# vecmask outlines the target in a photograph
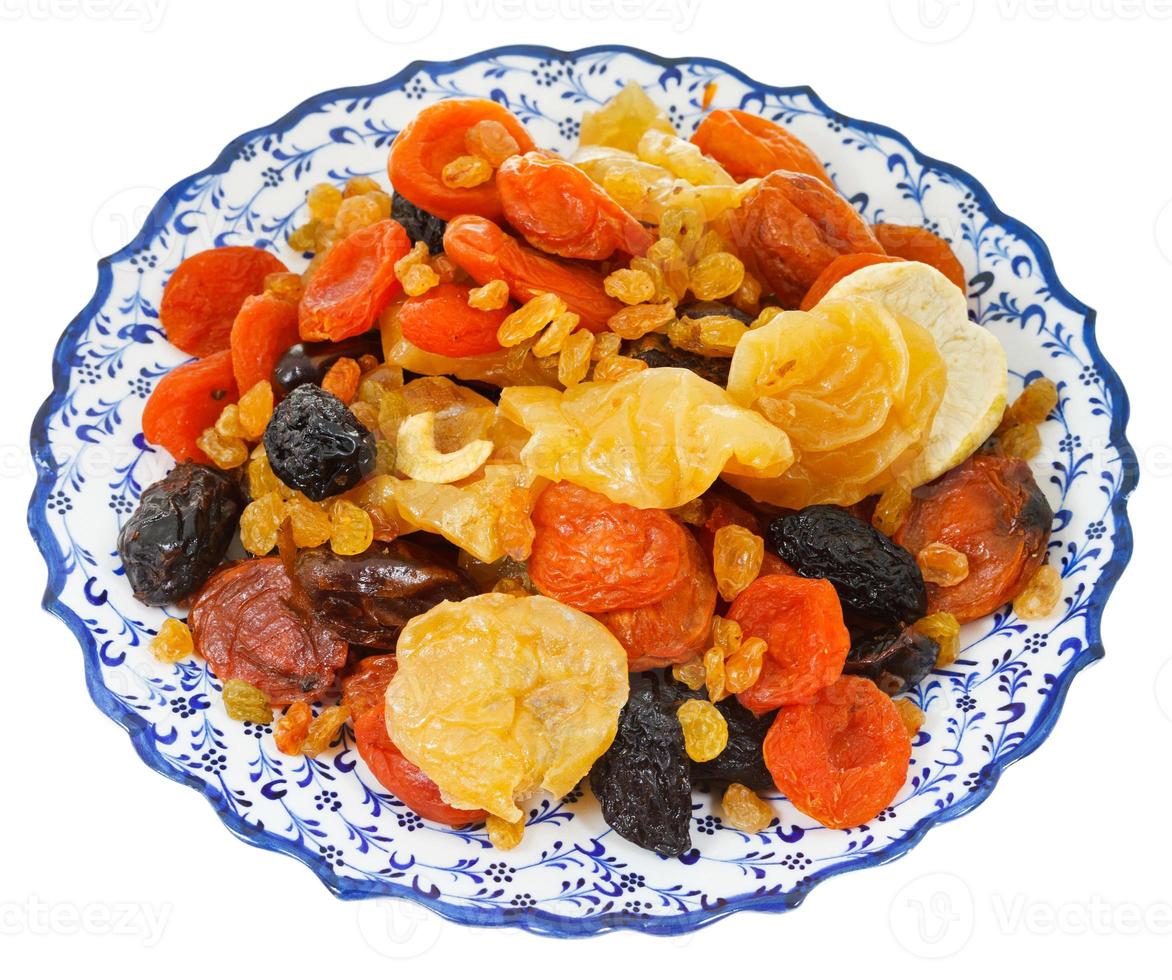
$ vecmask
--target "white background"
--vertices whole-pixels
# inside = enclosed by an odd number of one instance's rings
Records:
[[[871,0],[855,3],[710,0],[424,0],[396,34],[384,0],[0,0],[0,334],[3,338],[0,484],[6,529],[0,579],[5,631],[0,718],[0,960],[8,977],[62,970],[96,976],[415,974],[600,976],[623,970],[691,977],[762,969],[784,976],[891,974],[975,976],[1082,970],[1128,976],[1166,975],[1172,944],[1172,863],[1169,852],[1172,681],[1168,589],[1172,238],[1172,142],[1168,123],[1172,0]],[[299,863],[236,842],[201,797],[141,765],[122,731],[91,706],[74,638],[39,609],[45,570],[22,525],[33,476],[27,450],[28,422],[49,388],[50,347],[94,289],[94,260],[126,242],[162,189],[212,160],[223,144],[320,90],[384,78],[414,58],[453,58],[496,44],[535,42],[568,48],[616,40],[670,55],[709,55],[770,83],[808,83],[841,112],[890,124],[931,155],[959,164],[980,177],[1003,209],[1032,225],[1049,244],[1065,285],[1099,311],[1099,340],[1130,390],[1142,483],[1130,506],[1138,541],[1133,561],[1108,609],[1104,631],[1109,656],[1077,680],[1056,730],[1040,750],[1011,770],[979,810],[934,831],[905,859],[819,885],[800,910],[782,917],[742,914],[680,939],[620,934],[570,944],[511,931],[468,930],[394,903],[339,903]]]

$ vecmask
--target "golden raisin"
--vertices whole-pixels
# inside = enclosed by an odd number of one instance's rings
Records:
[[[959,641],[960,623],[953,614],[945,612],[936,612],[914,623],[913,629],[937,642],[939,649],[935,666],[941,668],[949,666],[955,662],[959,654]]]
[[[731,693],[741,693],[754,685],[759,679],[768,645],[766,641],[758,637],[750,637],[745,639],[738,649],[725,660],[725,682],[727,690]]]
[[[299,302],[303,288],[303,279],[298,273],[278,272],[266,276],[264,282],[264,291],[273,296],[295,304]]]
[[[889,486],[879,497],[872,516],[872,525],[883,534],[889,537],[893,536],[902,525],[912,506],[912,495],[908,488],[897,483]]]
[[[242,439],[246,436],[240,421],[239,409],[237,404],[228,404],[221,412],[214,426],[216,433],[224,439]]]
[[[728,252],[717,252],[703,258],[692,267],[689,273],[689,286],[696,299],[704,301],[711,301],[729,296],[739,288],[744,278],[744,266],[740,259]]]
[[[725,601],[731,602],[758,577],[764,556],[764,539],[738,524],[728,524],[718,529],[714,537],[713,550],[714,571],[719,592]]]
[[[491,592],[517,596],[526,596],[532,594],[525,588],[523,583],[518,579],[510,577],[502,577],[493,586]]]
[[[268,555],[276,547],[278,533],[285,516],[285,503],[280,494],[274,491],[266,494],[248,504],[241,515],[239,525],[241,542],[245,549],[255,556]]]
[[[566,305],[560,297],[551,292],[543,292],[534,297],[506,317],[498,329],[497,338],[502,347],[513,347],[534,336],[555,318],[566,311]]]
[[[369,548],[373,540],[373,524],[369,515],[360,507],[350,501],[342,500],[334,500],[330,512],[331,526],[330,545],[334,553],[341,555],[357,555]]]
[[[726,747],[728,739],[728,728],[726,719],[711,702],[694,698],[685,701],[678,710],[677,714],[684,736],[686,754],[695,762],[705,762],[716,758]]]
[[[675,307],[673,303],[668,302],[660,304],[644,303],[639,305],[626,307],[608,318],[607,324],[611,331],[622,339],[635,340],[649,333],[665,327],[675,319]]]
[[[263,444],[257,446],[253,453],[247,469],[249,497],[255,501],[269,493],[277,493],[280,497],[289,496],[289,490],[274,474],[269,463]]]
[[[327,750],[337,737],[342,727],[349,717],[350,705],[340,704],[324,708],[309,726],[302,748],[302,753],[307,756],[314,757]]]
[[[519,845],[523,837],[525,829],[525,818],[523,817],[515,821],[508,821],[491,813],[486,816],[485,827],[490,841],[497,850],[510,850]]]
[[[474,309],[483,310],[495,310],[503,308],[507,304],[509,297],[509,289],[504,280],[494,279],[482,286],[471,289],[468,298],[468,305]]]
[[[604,331],[594,335],[594,343],[591,354],[592,359],[596,361],[615,354],[619,353],[622,343],[622,338],[610,331]]]
[[[705,224],[704,216],[701,212],[688,208],[674,208],[666,208],[660,217],[659,226],[661,239],[673,242],[686,258],[690,256],[703,235]]]
[[[732,356],[737,344],[748,328],[738,320],[728,316],[715,315],[700,318],[697,322],[699,327],[699,339],[704,348],[721,356]]]
[[[274,729],[274,737],[278,750],[287,755],[300,755],[313,718],[312,710],[306,702],[296,701],[289,705],[283,715],[277,719]]]
[[[722,823],[728,827],[748,833],[759,833],[767,828],[774,820],[774,811],[768,802],[762,799],[752,790],[740,783],[731,783],[724,792],[722,799]]]
[[[1057,606],[1062,594],[1061,576],[1054,566],[1046,564],[1040,566],[1031,577],[1025,587],[1013,601],[1013,611],[1020,619],[1027,620],[1044,619],[1051,615]]]
[[[617,269],[605,278],[604,285],[606,294],[631,307],[652,300],[656,292],[655,284],[651,277],[644,271],[632,269]]]
[[[591,354],[595,341],[594,335],[585,329],[578,329],[566,340],[558,356],[558,380],[564,386],[568,387],[584,380],[590,368]]]
[[[998,436],[998,451],[1005,456],[1018,458],[1029,461],[1041,451],[1041,438],[1037,426],[1033,424],[1023,423],[1012,425]]]
[[[444,166],[441,172],[441,180],[446,187],[454,189],[477,187],[491,179],[493,174],[493,167],[487,160],[472,154],[468,154],[457,157]]]
[[[318,222],[311,220],[310,222],[295,229],[288,235],[288,245],[297,252],[307,252],[314,251]]]
[[[379,184],[374,178],[367,176],[356,176],[349,179],[346,184],[344,190],[344,197],[349,198],[361,195],[364,195],[382,190]]]
[[[1058,390],[1056,384],[1049,379],[1043,377],[1030,382],[1006,412],[1005,422],[1036,425],[1043,423],[1058,404]]]
[[[344,403],[348,404],[354,400],[357,390],[361,374],[361,370],[356,360],[348,357],[341,357],[326,372],[320,384],[323,389],[333,394]]]
[[[596,381],[615,381],[626,376],[646,369],[648,365],[642,360],[621,355],[612,355],[597,361],[592,378]]]
[[[666,290],[668,294],[666,298],[674,303],[681,299],[688,288],[689,282],[687,255],[679,243],[671,238],[661,238],[650,246],[646,256],[659,270]],[[632,260],[631,268],[643,268],[641,264],[637,266]]]
[[[936,541],[930,543],[920,550],[916,557],[924,581],[943,587],[957,585],[969,575],[969,564],[967,555],[942,542]]]
[[[209,427],[196,439],[196,444],[211,460],[216,466],[224,470],[231,469],[244,464],[249,454],[248,447],[242,439],[234,437],[225,438],[218,433],[215,427]]]
[[[704,687],[706,680],[706,673],[702,657],[697,657],[684,663],[672,665],[671,671],[674,679],[679,682],[686,685],[690,690],[696,691]]]
[[[714,646],[703,654],[703,663],[705,671],[705,685],[709,701],[715,703],[727,696],[725,665],[725,650],[718,646]]]
[[[346,237],[381,220],[381,209],[375,201],[364,195],[344,199],[337,211],[334,221],[334,228],[341,237]]]
[[[695,526],[699,526],[705,523],[708,517],[708,511],[702,498],[696,498],[678,507],[671,508],[669,512],[675,518],[683,523]]]
[[[286,514],[291,524],[294,544],[299,548],[310,548],[319,546],[330,540],[333,532],[330,518],[321,504],[311,500],[300,493],[295,493],[286,503]]]
[[[307,192],[306,199],[310,214],[312,218],[322,222],[333,223],[343,200],[343,193],[339,188],[327,183],[322,183],[314,186]]]
[[[164,663],[174,663],[184,659],[193,653],[193,641],[189,628],[184,621],[173,618],[167,618],[160,627],[150,644],[151,651],[155,658]]]
[[[401,280],[404,293],[410,297],[417,297],[422,295],[439,284],[439,277],[435,270],[428,264],[419,264],[411,267],[407,270]]]
[[[726,654],[730,654],[738,649],[743,641],[742,628],[738,622],[729,618],[714,617],[712,625],[712,640],[714,644],[722,649]]]
[[[538,339],[532,349],[534,356],[539,357],[551,356],[558,353],[570,335],[578,326],[580,319],[579,315],[571,311],[566,311],[554,317],[551,322]]]
[[[910,736],[914,737],[922,727],[925,719],[924,712],[909,699],[904,698],[893,701]]]
[[[254,441],[261,439],[271,417],[274,405],[274,397],[271,383],[266,379],[255,384],[241,396],[238,403],[239,421],[245,437]]]
[[[240,679],[228,679],[222,683],[222,696],[226,712],[231,719],[239,721],[248,721],[258,724],[269,724],[274,718],[268,696],[254,686]]]
[[[465,146],[469,153],[486,161],[493,167],[498,167],[510,157],[520,152],[519,144],[505,126],[497,120],[479,120],[469,128],[465,135]]]
[[[381,190],[368,191],[365,196],[376,204],[379,210],[380,219],[390,218],[393,205],[392,196]]]

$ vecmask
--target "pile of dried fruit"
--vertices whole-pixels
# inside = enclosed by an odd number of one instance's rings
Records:
[[[143,603],[189,607],[159,629],[153,652],[164,662],[202,656],[221,683],[228,716],[272,725],[280,752],[319,756],[351,725],[358,754],[378,782],[426,819],[453,825],[483,821],[495,847],[518,846],[533,793],[566,794],[587,776],[608,823],[626,839],[670,857],[691,849],[692,791],[719,791],[724,824],[744,834],[768,833],[778,790],[800,811],[831,829],[866,824],[891,803],[905,783],[915,733],[931,720],[904,694],[960,656],[960,626],[1010,603],[1020,618],[1051,616],[1061,597],[1061,576],[1045,561],[1052,513],[1027,464],[1062,393],[1039,377],[1007,408],[1005,351],[967,316],[965,272],[946,242],[924,228],[868,224],[834,188],[817,155],[777,123],[737,110],[713,110],[688,141],[636,85],[583,119],[580,146],[568,159],[537,148],[518,118],[497,102],[453,98],[425,108],[392,142],[386,185],[367,175],[307,191],[308,218],[287,240],[308,262],[300,274],[260,248],[229,246],[190,256],[173,271],[158,308],[167,339],[196,358],[162,378],[144,409],[144,436],[178,461],[124,525],[117,543],[129,585]]]

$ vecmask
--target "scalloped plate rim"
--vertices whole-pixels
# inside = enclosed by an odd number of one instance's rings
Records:
[[[387,897],[418,902],[451,922],[476,926],[511,926],[542,935],[577,938],[622,929],[662,935],[678,935],[706,926],[738,911],[784,912],[797,907],[817,884],[843,873],[884,864],[909,852],[933,827],[953,821],[985,801],[1007,767],[1031,754],[1045,741],[1059,716],[1074,677],[1105,654],[1100,627],[1105,605],[1132,555],[1134,540],[1125,505],[1138,480],[1137,458],[1125,435],[1131,407],[1124,384],[1097,344],[1095,311],[1069,293],[1058,277],[1047,245],[1033,229],[999,209],[982,183],[964,169],[925,154],[895,129],[833,111],[811,87],[766,85],[721,60],[697,56],[663,57],[633,46],[601,44],[568,51],[536,44],[496,46],[450,61],[415,60],[388,78],[369,84],[336,88],[311,96],[269,124],[247,132],[230,141],[209,166],[174,183],[157,201],[142,228],[126,246],[97,261],[98,284],[90,300],[65,328],[53,351],[53,390],[37,411],[31,427],[30,446],[38,473],[28,512],[28,525],[49,571],[42,607],[66,624],[83,648],[88,692],[96,707],[126,731],[140,758],[154,771],[201,792],[233,835],[256,847],[289,855],[309,867],[336,897],[346,900]],[[113,699],[102,682],[93,635],[73,609],[59,601],[65,578],[62,560],[46,520],[47,494],[55,481],[56,465],[49,450],[47,423],[69,392],[68,356],[76,334],[105,302],[112,282],[110,265],[152,238],[160,220],[171,212],[173,195],[193,180],[225,171],[239,147],[257,137],[277,132],[330,101],[373,94],[400,84],[422,70],[435,77],[492,57],[517,54],[572,60],[599,53],[625,53],[664,68],[698,64],[716,68],[771,93],[804,94],[829,115],[871,133],[887,136],[901,142],[920,164],[948,173],[970,188],[979,207],[1027,243],[1035,252],[1043,279],[1070,308],[1084,318],[1082,335],[1092,360],[1113,395],[1111,446],[1118,451],[1123,477],[1110,505],[1116,523],[1112,555],[1092,588],[1087,617],[1087,644],[1051,691],[1026,737],[1012,750],[991,765],[981,787],[955,803],[923,817],[901,839],[863,857],[815,872],[797,889],[763,895],[748,893],[723,900],[720,904],[677,915],[641,917],[618,911],[584,919],[533,909],[484,909],[451,904],[395,883],[366,883],[340,879],[324,860],[279,837],[249,825],[226,809],[222,795],[191,775],[176,769],[143,737],[150,731],[139,716]]]

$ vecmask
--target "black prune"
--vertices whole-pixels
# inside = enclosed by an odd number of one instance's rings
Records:
[[[913,556],[868,524],[841,508],[827,505],[813,505],[793,514],[775,518],[769,525],[766,536],[767,545],[803,577],[828,579],[834,586],[846,614],[867,622],[886,625],[905,625],[925,616],[927,605],[926,586]]]
[[[373,469],[375,460],[375,439],[339,398],[313,384],[296,387],[275,409],[265,432],[263,441],[272,471],[286,486],[300,491],[312,500],[319,501],[352,488]]]
[[[901,630],[885,629],[854,639],[843,669],[843,673],[861,675],[872,679],[878,687],[891,697],[904,693],[920,682],[933,668],[939,654],[939,643],[912,628]]]
[[[677,696],[658,674],[631,674],[629,698],[620,715],[615,739],[608,750],[595,762],[590,774],[590,785],[599,802],[606,823],[627,840],[665,856],[676,856],[691,848],[690,823],[692,805],[689,760],[685,752],[683,735],[676,713]]]
[[[244,501],[239,484],[226,473],[195,463],[180,463],[165,477],[143,491],[138,507],[120,531],[117,547],[128,580],[138,600],[149,605],[164,605],[185,599],[200,587],[222,560],[235,532]]]
[[[710,358],[684,351],[668,344],[661,336],[650,334],[642,338],[624,345],[624,354],[643,361],[651,368],[663,367],[686,368],[707,380],[722,387],[727,385],[730,361],[728,358]]]
[[[751,325],[754,319],[752,316],[728,304],[711,301],[694,301],[676,307],[676,317],[681,318],[698,319],[709,316],[725,316],[739,321],[747,326]]]
[[[377,329],[340,341],[305,342],[296,344],[284,352],[273,370],[271,381],[278,396],[283,397],[296,388],[305,384],[320,384],[329,368],[342,357],[357,359],[367,354],[382,355],[381,338]]]
[[[691,765],[691,777],[694,783],[705,782],[724,784],[736,782],[755,790],[771,790],[775,788],[773,779],[765,765],[762,747],[764,739],[776,715],[776,711],[769,712],[759,717],[739,703],[736,698],[728,697],[714,705],[726,721],[728,728],[728,741],[724,750],[714,759],[701,763],[693,761]],[[679,684],[680,697],[705,698],[703,691],[693,692]]]
[[[348,642],[383,649],[394,649],[399,633],[407,621],[445,600],[458,601],[478,593],[475,585],[465,574],[434,551],[409,542],[397,541],[390,543],[377,542],[359,556],[339,556],[327,547],[303,550],[297,554],[294,572],[300,591],[316,619]]]
[[[428,246],[430,254],[437,254],[443,251],[443,238],[447,223],[442,219],[413,204],[396,191],[393,195],[392,202],[391,217],[403,227],[412,243],[422,241]]]

